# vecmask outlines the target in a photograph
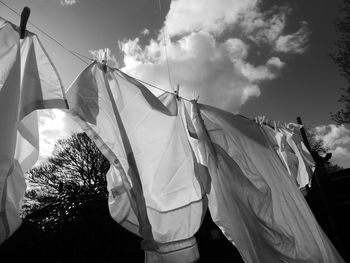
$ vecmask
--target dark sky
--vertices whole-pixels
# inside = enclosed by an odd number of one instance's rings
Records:
[[[336,31],[335,22],[338,15],[338,9],[339,1],[296,0],[298,1],[292,1],[293,9],[292,18],[296,21],[308,20],[311,30],[311,37],[310,46],[306,52],[299,56],[287,57],[283,58],[287,65],[277,79],[264,83],[263,91],[260,97],[251,99],[241,108],[241,112],[249,116],[254,116],[258,113],[265,115],[272,119],[289,122],[294,121],[298,115],[306,122],[316,125],[325,124],[331,122],[330,116],[329,112],[334,112],[341,108],[341,104],[337,102],[341,93],[341,88],[345,88],[348,85],[340,75],[337,67],[330,58],[330,54],[336,51],[335,45],[338,35]]]

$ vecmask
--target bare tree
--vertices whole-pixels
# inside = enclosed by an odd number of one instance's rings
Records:
[[[52,157],[46,162],[28,172],[27,179],[32,187],[26,194],[26,204],[24,207],[24,215],[36,221],[43,229],[57,230],[66,221],[73,220],[77,213],[80,207],[86,205],[91,199],[95,201],[99,199],[105,203],[108,195],[106,187],[106,180],[105,175],[109,168],[109,162],[101,153],[92,141],[83,132],[58,141],[55,146]],[[45,214],[45,217],[35,216],[40,211],[41,214]]]
[[[350,83],[350,0],[343,0],[341,7],[339,9],[341,16],[337,21],[336,25],[338,33],[340,34],[340,38],[337,40],[336,44],[338,49],[336,53],[331,55],[332,59],[338,66],[340,70],[341,75]],[[350,86],[343,90],[344,92],[338,101],[343,103],[344,107],[335,113],[331,113],[331,118],[338,124],[350,124]]]

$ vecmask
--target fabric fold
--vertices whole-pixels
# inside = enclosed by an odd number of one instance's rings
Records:
[[[160,99],[151,93],[148,89],[131,77],[117,70],[108,68],[105,72],[98,62],[92,62],[78,77],[67,91],[67,97],[71,114],[111,163],[111,167],[107,175],[109,193],[109,207],[112,217],[119,223],[130,231],[141,236],[144,240],[142,246],[146,253],[160,252],[163,244],[187,239],[192,237],[199,228],[206,209],[205,193],[199,174],[199,168],[192,149],[187,139],[182,103],[169,93],[162,94]],[[134,177],[139,177],[141,187],[136,188]],[[143,207],[145,220],[141,219],[139,206]],[[179,262],[187,262],[185,258],[177,254]],[[151,229],[151,232],[144,232],[144,228]],[[155,241],[156,246],[150,245],[152,240]],[[130,162],[131,154],[134,159],[134,163]],[[138,174],[129,172],[137,170]],[[134,195],[128,194],[134,191]]]
[[[242,116],[234,115],[206,105],[198,105],[194,102],[187,107],[193,112],[191,116],[198,116],[198,111],[204,122],[193,121],[197,134],[205,134],[205,130],[210,136],[201,142],[200,137],[198,143],[202,145],[211,177],[211,190],[208,196],[209,200],[209,209],[214,222],[218,225],[224,234],[238,249],[245,262],[344,262],[341,257],[317,223],[302,195],[262,131],[260,125]],[[216,151],[217,161],[214,160],[211,147]]]
[[[20,40],[17,27],[0,17],[0,62],[1,66],[0,73],[0,156],[0,243],[4,242],[21,224],[19,212],[26,187],[24,173],[32,167],[38,159],[39,147],[38,120],[36,110],[40,109],[67,108],[67,103],[64,96],[63,87],[57,72],[35,34],[27,31],[25,39]]]

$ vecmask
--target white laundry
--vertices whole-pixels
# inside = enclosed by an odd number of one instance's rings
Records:
[[[270,145],[259,124],[241,116],[231,114],[209,106],[194,103],[191,108],[193,116],[201,117],[203,121],[194,122],[200,144],[206,144],[200,148],[206,150],[206,162],[210,171],[212,188],[209,194],[209,207],[213,220],[219,227],[230,241],[238,248],[245,262],[344,262],[341,257],[317,223],[302,195],[273,149]],[[209,143],[213,145],[205,145]]]
[[[146,256],[152,263],[160,257],[166,262],[173,262],[173,258],[182,258],[183,262],[192,262],[199,256],[196,245],[192,238],[199,227],[206,208],[202,199],[206,195],[200,182],[196,177],[197,165],[194,159],[194,154],[187,139],[181,104],[177,107],[168,108],[171,97],[161,101],[137,81],[117,70],[108,69],[105,74],[99,62],[94,62],[84,70],[67,91],[67,97],[71,112],[83,129],[97,145],[109,160],[112,165],[107,175],[110,194],[109,201],[110,212],[113,218],[133,233],[141,235],[145,240],[142,244],[146,251]],[[135,156],[135,165],[129,162],[131,153]],[[135,187],[139,180],[143,187]],[[159,248],[152,247],[152,239]],[[179,251],[174,257],[174,249]],[[138,169],[138,175],[134,172]]]
[[[39,146],[38,122],[35,110],[39,109],[68,108],[63,92],[63,88],[59,76],[36,35],[27,31],[24,40],[19,39],[18,28],[0,17],[0,123],[0,228],[0,244],[6,240],[21,224],[19,212],[26,187],[24,173],[34,165],[38,158]]]

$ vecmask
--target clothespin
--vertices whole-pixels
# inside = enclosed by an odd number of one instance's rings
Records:
[[[197,102],[199,100],[199,96],[196,90],[194,91],[193,92],[193,99],[191,99]]]
[[[268,125],[268,126],[272,127],[271,122],[267,117],[263,116],[264,117],[263,124]]]
[[[103,71],[106,72],[107,70],[107,65],[108,59],[110,55],[110,50],[107,48],[106,47],[103,51],[102,60],[101,60],[103,67]]]
[[[258,115],[256,118],[257,118],[257,123],[261,125],[261,116]]]
[[[255,117],[254,120],[257,124],[261,125],[264,124],[265,118],[265,116],[261,116],[259,115]]]
[[[30,14],[30,8],[28,7],[24,7],[21,14],[19,31],[20,37],[20,39],[24,39],[25,35],[26,27]]]
[[[259,120],[259,124],[262,125],[264,123],[265,119],[265,115],[261,116],[258,116]]]
[[[177,99],[179,99],[179,94],[180,84],[177,84],[177,88],[174,92],[176,96]]]

